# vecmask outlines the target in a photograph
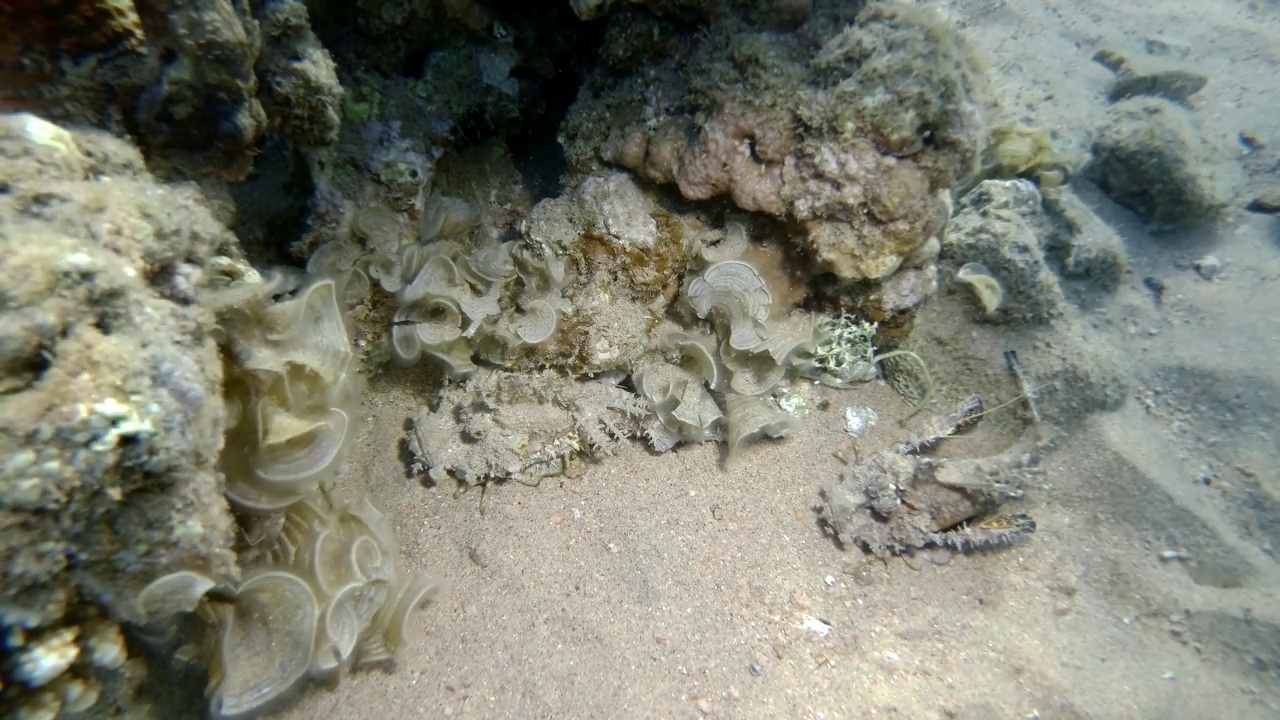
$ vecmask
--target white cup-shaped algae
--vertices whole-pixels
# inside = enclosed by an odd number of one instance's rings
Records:
[[[452,297],[465,285],[454,260],[445,255],[434,255],[425,258],[409,284],[402,289],[398,298],[401,305],[406,306],[426,298]]]
[[[717,391],[722,390],[727,382],[727,374],[725,368],[715,355],[714,340],[709,338],[704,340],[685,331],[669,331],[663,338],[663,344],[670,349],[680,352],[693,366],[695,370],[706,382],[711,389]]]
[[[319,609],[314,593],[303,579],[289,572],[268,571],[246,580],[238,589],[233,607],[223,615],[217,646],[215,682],[210,695],[210,716],[220,720],[233,720],[255,716],[295,686],[306,674],[312,663]]]
[[[299,290],[295,297],[268,307],[263,311],[264,337],[272,344],[274,353],[280,361],[300,365],[325,378],[335,381],[346,373],[354,356],[347,331],[336,282],[325,278]],[[284,372],[283,367],[273,369]]]
[[[143,624],[168,621],[175,615],[194,611],[202,598],[216,583],[205,575],[189,571],[177,571],[158,578],[150,583],[138,594],[135,603]]]
[[[558,324],[558,313],[551,304],[543,300],[535,300],[526,305],[523,313],[513,321],[513,330],[520,340],[530,345],[537,345],[549,339],[556,331]]]
[[[414,315],[412,310],[402,307],[396,311],[393,317],[393,322],[390,332],[390,347],[393,358],[400,363],[407,365],[416,361],[422,355],[422,343],[417,334],[416,324],[412,319]]]
[[[721,346],[721,357],[729,373],[728,388],[737,394],[753,396],[768,393],[782,381],[786,374],[786,367],[778,363],[768,353],[751,354],[736,352],[727,341]]]
[[[382,607],[389,612],[384,616],[380,612],[373,625],[383,627],[386,646],[393,655],[412,639],[409,627],[410,619],[414,612],[433,600],[439,589],[438,584],[430,578],[419,576],[404,579],[398,594]]]
[[[458,266],[464,277],[474,285],[483,285],[499,282],[504,282],[515,278],[517,274],[515,263],[512,255],[516,242],[510,242],[488,244],[476,249],[472,254],[459,260]]]
[[[398,259],[399,254],[389,255],[375,253],[367,256],[360,262],[369,278],[376,280],[382,289],[390,293],[398,293],[404,286],[403,269]]]
[[[383,255],[391,255],[397,253],[406,234],[400,216],[385,205],[378,204],[361,208],[355,212],[350,229],[359,237],[365,240],[369,248]]]
[[[710,264],[737,259],[744,253],[749,245],[749,240],[745,224],[737,221],[730,221],[725,224],[724,237],[718,244],[711,246],[699,246],[699,256],[706,262]]]
[[[995,312],[1003,305],[1004,297],[1004,291],[1002,286],[985,265],[974,262],[969,262],[960,267],[956,274],[956,280],[969,286],[982,307],[985,315],[990,315]]]
[[[427,203],[419,224],[419,238],[424,242],[442,238],[456,238],[465,237],[479,223],[479,214],[475,207],[461,199],[433,193]]]
[[[795,426],[795,419],[762,397],[740,395],[728,392],[725,397],[727,434],[727,459],[731,460],[736,457],[745,444],[763,438],[778,438],[786,436]]]
[[[686,292],[687,299],[699,318],[706,319],[714,311],[719,311],[729,327],[729,344],[733,349],[748,350],[756,347],[764,341],[763,322],[768,317],[772,299],[760,274],[748,263],[736,260],[728,260],[713,264],[690,282]]]
[[[225,494],[244,509],[263,511],[280,509],[293,503],[313,490],[325,474],[333,471],[341,461],[348,440],[349,416],[338,408],[330,408],[313,419],[295,418],[265,400],[260,403],[264,435],[258,449],[250,461],[251,472],[246,476],[237,473],[229,475]]]
[[[308,259],[306,266],[307,274],[315,277],[335,276],[348,271],[353,268],[361,255],[361,248],[351,243],[340,241],[334,241],[323,245],[316,249]]]
[[[360,639],[366,633],[375,614],[388,600],[387,583],[370,583],[361,581],[352,583],[341,589],[326,603],[317,628],[317,644],[310,670],[312,677],[329,677],[350,664]]]
[[[679,397],[679,403],[671,412],[671,417],[693,432],[688,434],[695,435],[710,428],[723,418],[723,414],[704,384],[696,381],[686,383]]]

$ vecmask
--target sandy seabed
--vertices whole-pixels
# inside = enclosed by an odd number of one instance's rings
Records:
[[[1118,293],[1084,320],[1125,359],[1138,383],[1123,408],[1075,426],[1043,460],[1043,473],[1019,507],[1035,516],[1039,531],[1026,542],[1002,551],[956,557],[946,564],[879,560],[836,546],[817,521],[818,490],[848,469],[834,454],[845,436],[841,409],[851,404],[875,406],[882,417],[859,447],[867,453],[904,438],[897,421],[910,411],[882,382],[843,392],[820,389],[831,409],[812,413],[791,439],[752,446],[725,469],[717,447],[697,445],[658,457],[637,446],[593,465],[583,477],[489,488],[481,516],[477,492],[454,499],[452,487],[427,487],[407,476],[400,443],[407,421],[425,401],[396,373],[369,381],[361,436],[344,483],[364,484],[393,522],[411,570],[439,578],[443,591],[412,620],[417,637],[392,672],[357,672],[333,689],[313,686],[278,717],[302,720],[361,718],[1145,718],[1278,718],[1280,707],[1280,422],[1280,220],[1230,209],[1215,227],[1184,236],[1151,238],[1137,221],[1082,184],[1080,195],[1124,237],[1131,267]],[[1090,58],[1106,44],[1140,51],[1148,38],[1183,47],[1210,83],[1194,98],[1194,113],[1222,162],[1238,162],[1241,130],[1280,146],[1280,4],[1273,0],[1037,0],[931,1],[966,30],[1024,123],[1056,130],[1063,147],[1084,151],[1105,110],[1109,72]],[[979,337],[958,313],[925,312],[933,331]],[[1209,251],[1225,263],[1221,275],[1207,282],[1188,267]],[[997,423],[964,437],[955,452],[981,454]],[[1164,303],[1156,307],[1142,278],[1157,277],[1166,287]],[[803,627],[809,617],[831,626],[826,638]]]

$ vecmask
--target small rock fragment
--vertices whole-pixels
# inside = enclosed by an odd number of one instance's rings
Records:
[[[1136,58],[1125,56],[1114,50],[1101,50],[1092,58],[1117,74],[1108,90],[1108,99],[1114,102],[1137,96],[1161,97],[1174,102],[1182,103],[1203,88],[1207,82],[1207,77],[1179,61],[1166,57],[1140,56]]]
[[[1193,262],[1193,267],[1196,273],[1203,279],[1207,281],[1213,280],[1220,274],[1222,267],[1222,263],[1215,255],[1207,255]]]
[[[1280,187],[1276,187],[1265,191],[1256,196],[1245,205],[1245,210],[1253,213],[1273,215],[1280,215]]]
[[[802,629],[816,634],[824,638],[830,635],[832,628],[829,624],[821,620],[811,616],[805,615],[803,619]]]
[[[860,437],[864,431],[875,424],[878,420],[878,416],[874,409],[866,406],[849,406],[844,409],[844,428],[847,434],[853,437]]]

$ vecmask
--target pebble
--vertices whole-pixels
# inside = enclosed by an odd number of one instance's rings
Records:
[[[879,582],[879,577],[874,568],[870,567],[868,562],[864,562],[847,564],[842,570],[843,574],[851,576],[855,584],[864,587],[873,586]]]
[[[821,619],[805,615],[802,628],[807,631],[816,634],[824,638],[829,637],[832,627]]]
[[[1194,262],[1193,267],[1197,274],[1204,280],[1212,280],[1220,274],[1222,266],[1221,262],[1215,255],[1207,255]]]
[[[1280,188],[1273,188],[1259,194],[1246,204],[1245,209],[1250,212],[1259,214],[1276,215],[1280,215]]]
[[[921,551],[921,555],[932,564],[939,565],[945,565],[949,563],[954,556],[953,552],[945,548],[929,548]]]

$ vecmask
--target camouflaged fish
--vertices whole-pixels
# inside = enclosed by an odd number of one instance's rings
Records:
[[[1015,543],[1035,532],[1035,521],[1025,513],[1003,513],[1001,507],[1009,500],[1021,498],[1020,481],[1032,469],[1019,453],[979,459],[937,459],[924,456],[944,439],[974,427],[984,414],[982,399],[975,395],[965,401],[952,413],[926,422],[924,432],[854,465],[847,477],[824,490],[822,518],[844,545],[860,545],[880,556],[908,553],[933,546],[964,552],[998,549]]]

